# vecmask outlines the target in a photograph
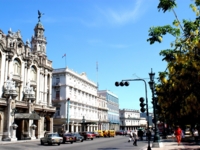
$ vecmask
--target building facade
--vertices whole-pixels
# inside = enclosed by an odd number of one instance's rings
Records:
[[[12,32],[10,28],[7,35],[0,30],[0,88],[3,90],[0,90],[0,140],[8,141],[23,140],[27,140],[39,138],[44,136],[44,132],[48,131],[53,132],[53,115],[55,112],[55,107],[52,107],[51,98],[52,71],[53,71],[52,65],[52,61],[48,60],[46,53],[46,39],[44,36],[44,27],[39,20],[34,29],[34,35],[32,36],[31,43],[27,40],[25,44],[22,40],[22,37],[20,31]]]
[[[103,96],[106,97],[108,110],[108,119],[109,125],[108,129],[113,130],[119,130],[119,122],[120,124],[119,115],[119,101],[117,96],[113,93],[107,90],[98,90],[98,94]]]
[[[145,129],[147,126],[147,122],[145,117],[141,117],[140,114],[139,110],[125,109],[121,109],[119,110],[120,118],[120,129],[123,130],[134,130],[140,128],[141,128]]]
[[[79,74],[70,69],[66,67],[67,68],[55,69],[53,70],[52,91],[52,101],[57,110],[54,117],[54,131],[59,132],[63,129],[63,130],[71,132],[87,131],[91,131],[98,130],[104,123],[107,119],[107,103],[104,97],[100,97],[97,93],[97,84],[93,82],[88,79],[86,73]]]

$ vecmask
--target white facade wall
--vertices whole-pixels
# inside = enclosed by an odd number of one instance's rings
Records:
[[[148,125],[147,124],[146,118],[142,117],[140,117],[140,113],[139,110],[125,109],[121,109],[119,110],[120,118],[120,129],[127,130],[131,130],[139,128],[142,128],[140,127],[144,128]]]
[[[57,128],[57,129],[61,127],[61,124],[65,124],[65,120],[66,120],[68,115],[69,115],[70,121],[70,126],[69,131],[73,132],[74,131],[75,131],[77,125],[80,132],[80,128],[83,117],[85,117],[86,122],[96,122],[96,124],[90,124],[89,129],[90,130],[95,130],[98,128],[99,116],[105,116],[105,121],[107,118],[106,112],[102,111],[98,111],[100,107],[99,105],[103,105],[103,106],[100,110],[104,110],[106,108],[107,110],[107,105],[104,101],[104,106],[102,103],[103,103],[98,97],[97,92],[97,84],[87,79],[86,73],[83,73],[79,74],[68,68],[63,68],[61,69],[54,69],[53,73],[52,84],[53,82],[52,97],[52,101],[55,106],[56,106],[58,111],[60,111],[60,114],[58,113],[55,114],[55,124],[57,124]],[[68,104],[68,100],[67,102],[68,97],[70,99],[69,110],[69,114],[67,114]],[[59,97],[57,96],[56,95],[56,91],[60,93]],[[57,119],[57,123],[56,122]]]

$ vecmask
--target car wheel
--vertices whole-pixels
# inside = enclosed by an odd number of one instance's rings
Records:
[[[41,145],[44,145],[44,143],[41,139],[40,143],[41,141]]]
[[[83,140],[80,141],[83,142]]]
[[[70,143],[73,144],[73,142]]]
[[[48,142],[48,145],[52,145],[52,143]]]
[[[62,143],[63,143],[64,145],[65,141],[64,139]]]
[[[93,138],[90,139],[93,140]]]
[[[60,146],[60,143],[58,143],[58,146]]]

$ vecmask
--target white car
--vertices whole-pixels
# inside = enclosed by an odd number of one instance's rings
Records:
[[[56,144],[60,145],[62,143],[63,139],[64,138],[60,137],[57,133],[49,133],[45,134],[46,135],[42,138],[40,138],[41,145],[45,145],[43,144],[48,143],[49,145]]]

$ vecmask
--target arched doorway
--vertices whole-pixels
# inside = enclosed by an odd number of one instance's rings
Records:
[[[50,131],[50,117],[48,116],[47,115],[44,119],[44,131]]]
[[[19,119],[15,119],[15,122],[18,126],[16,130],[16,138],[19,140],[23,140],[23,130],[22,132],[23,126],[23,120]]]

